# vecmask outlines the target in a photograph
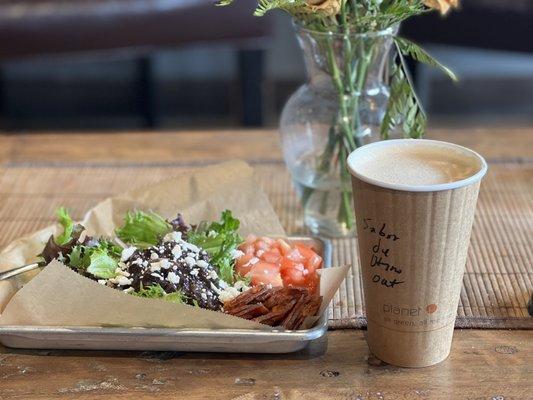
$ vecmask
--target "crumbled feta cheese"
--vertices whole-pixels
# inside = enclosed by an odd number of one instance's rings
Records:
[[[200,249],[195,245],[187,242],[182,242],[182,247],[191,251],[194,253],[199,253]]]
[[[157,253],[153,252],[151,252],[150,257],[151,260],[155,260],[159,258],[159,255]]]
[[[235,282],[234,286],[237,290],[244,291],[249,289],[249,287],[246,283],[245,281],[240,280],[236,282]]]
[[[162,280],[163,280],[163,277],[161,275],[154,272],[150,274],[152,275],[151,276],[158,278]]]
[[[205,293],[201,293],[201,296],[203,300],[207,300],[207,295]]]
[[[190,271],[190,275],[194,276],[198,275],[199,271],[197,268],[195,268]]]
[[[201,268],[207,268],[209,265],[206,261],[202,260],[198,260],[197,262],[196,260],[196,265]]]
[[[235,249],[233,251],[232,249],[231,255],[233,259],[237,259],[243,256],[244,256],[244,252],[240,251],[242,250]]]
[[[239,295],[240,293],[238,290],[233,287],[230,286],[225,289],[218,294],[218,296],[219,300],[223,303],[225,303],[231,300]]]
[[[182,255],[182,250],[179,244],[176,244],[171,251],[172,254],[176,259],[181,257]]]
[[[191,267],[197,264],[196,263],[196,262],[192,257],[188,256],[184,258],[185,263],[186,263]]]
[[[161,260],[154,262],[153,261],[150,265],[150,270],[153,272],[158,271],[162,269],[168,269],[171,267],[171,263],[166,259],[161,259]]]
[[[130,285],[132,282],[132,280],[122,275],[115,278],[119,286],[123,286]]]
[[[130,263],[133,265],[141,265],[143,264],[143,260],[140,258],[135,259],[133,262]]]
[[[167,280],[168,281],[172,283],[177,284],[180,282],[180,277],[176,274],[173,272],[169,272],[166,278]]]
[[[172,231],[164,236],[163,241],[166,242],[179,242],[181,241],[182,233],[177,231]]]
[[[218,278],[218,275],[215,270],[211,270],[211,272],[210,270],[207,277],[210,279],[214,280]]]
[[[107,280],[105,279],[99,279],[97,282],[102,285],[106,285],[107,284]]]
[[[134,288],[133,287],[129,287],[125,289],[124,288],[123,292],[128,293],[130,293],[134,291]]]
[[[225,288],[227,288],[229,286],[225,281],[221,280],[219,280],[219,286],[224,289]]]
[[[130,273],[127,271],[123,270],[120,268],[116,268],[115,273],[117,275],[126,276],[126,277],[130,276]]]
[[[154,262],[150,264],[150,271],[154,272],[162,270],[161,269],[161,264],[158,260],[158,262]]]
[[[127,266],[124,262],[120,261],[118,263],[118,267],[121,269],[126,269],[127,267]]]
[[[132,246],[131,246],[122,250],[121,257],[121,261],[126,261],[134,254],[137,249],[136,247]]]
[[[259,258],[260,257],[264,255],[265,251],[261,249],[257,251],[256,254]]]

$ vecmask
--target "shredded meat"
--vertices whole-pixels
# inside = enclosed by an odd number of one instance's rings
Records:
[[[310,294],[306,289],[292,288],[283,288],[279,287],[271,288],[265,285],[262,285],[253,287],[225,304],[224,307],[224,312],[228,314],[255,321],[272,326],[280,326],[289,330],[294,330],[299,328],[303,323],[307,317],[315,316],[319,309],[322,302],[322,297]]]

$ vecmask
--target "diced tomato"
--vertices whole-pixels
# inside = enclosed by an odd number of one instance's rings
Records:
[[[282,239],[278,239],[277,242],[278,245],[282,255],[287,255],[289,251],[290,253],[291,248],[289,244],[284,240]]]
[[[308,259],[315,255],[317,255],[316,253],[311,247],[305,246],[301,244],[296,244],[295,247],[298,250],[302,257]]]
[[[250,259],[254,257],[254,252],[242,252],[245,253],[236,260],[236,265],[243,265],[247,263]]]
[[[287,269],[283,271],[281,275],[285,286],[301,287],[306,285],[306,277],[304,274],[305,269],[299,270],[294,268],[292,269]]]
[[[288,286],[306,288],[311,292],[315,292],[319,285],[319,277],[316,271],[321,268],[323,260],[311,247],[300,244],[292,246],[283,239],[274,239],[267,237],[257,237],[251,234],[239,248],[244,254],[236,262],[236,270],[239,274],[249,276],[252,285],[265,284],[270,284],[274,286]]]
[[[284,272],[285,271],[293,268],[294,264],[294,262],[286,257],[283,257],[281,261],[280,268],[280,272]]]
[[[317,269],[321,268],[322,262],[322,258],[315,253],[311,257],[306,260],[306,266],[309,271],[310,274],[315,273]]]
[[[244,261],[245,259],[248,260],[253,257],[255,256],[255,250],[253,244],[247,244],[245,243],[239,247],[239,250],[243,252],[245,254],[236,260],[237,264],[243,264],[248,261]]]
[[[245,243],[239,248],[244,254],[236,260],[235,268],[237,273],[243,276],[250,270],[251,266],[250,261],[255,257],[255,253],[254,248],[252,244],[247,244]]]
[[[281,255],[278,249],[276,248],[271,248],[270,250],[265,252],[261,255],[261,259],[269,263],[278,264],[281,260]]]
[[[256,251],[263,250],[265,251],[269,249],[270,245],[264,241],[260,239],[254,243],[254,246]]]
[[[265,262],[259,262],[254,264],[246,276],[251,278],[251,284],[255,286],[256,285],[266,284],[274,287],[277,286],[283,286],[283,282],[280,275],[279,271],[279,267],[274,264],[269,263]]]
[[[242,276],[245,276],[250,270],[252,266],[251,260],[253,259],[253,255],[252,258],[243,260],[243,263],[239,264],[236,264],[235,269],[238,274]],[[243,258],[246,256],[243,256],[239,261]]]
[[[283,257],[281,265],[280,272],[285,286],[298,287],[306,287],[307,285],[309,272],[307,268],[304,264],[300,262],[296,262],[287,257]]]
[[[295,262],[301,262],[305,260],[305,257],[303,257],[299,250],[300,249],[298,249],[296,248],[292,249],[284,256]]]
[[[269,237],[263,236],[262,238],[261,236],[261,241],[265,242],[267,245],[272,246],[274,244],[275,240]]]

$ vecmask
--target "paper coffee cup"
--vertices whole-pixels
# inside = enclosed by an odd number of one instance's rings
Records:
[[[443,360],[449,355],[465,264],[480,182],[487,170],[487,164],[481,156],[466,148],[448,143],[428,140],[400,139],[373,143],[357,149],[348,156],[348,164],[352,177],[359,250],[368,326],[367,339],[371,352],[381,360],[397,366],[418,367],[433,365]]]

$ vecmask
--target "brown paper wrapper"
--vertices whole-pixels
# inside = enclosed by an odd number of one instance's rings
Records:
[[[365,302],[368,322],[368,343],[371,351],[380,359],[394,365],[412,367],[428,366],[444,360],[449,354],[474,214],[480,183],[451,190],[431,192],[410,192],[381,188],[352,177]]]
[[[186,305],[174,304],[160,300],[139,298],[101,285],[76,273],[55,260],[32,279],[36,274],[28,274],[23,278],[0,283],[0,325],[83,326],[163,327],[176,328],[245,329],[269,330],[276,329],[258,323],[227,315]],[[240,233],[245,236],[250,233],[284,238],[285,233],[266,195],[257,187],[252,168],[243,162],[235,161],[199,169],[149,186],[137,189],[105,200],[87,212],[82,222],[86,229],[87,234],[113,236],[115,227],[121,224],[126,211],[135,209],[152,210],[167,218],[175,217],[178,212],[182,213],[186,221],[197,223],[202,220],[217,220],[223,210],[230,209],[241,222]],[[58,226],[51,226],[40,231],[11,243],[0,254],[0,265],[6,269],[34,262],[50,235],[59,232]],[[347,272],[347,267],[323,269],[320,290],[324,298],[323,307],[329,303]],[[316,317],[306,322],[306,326],[316,321]]]

